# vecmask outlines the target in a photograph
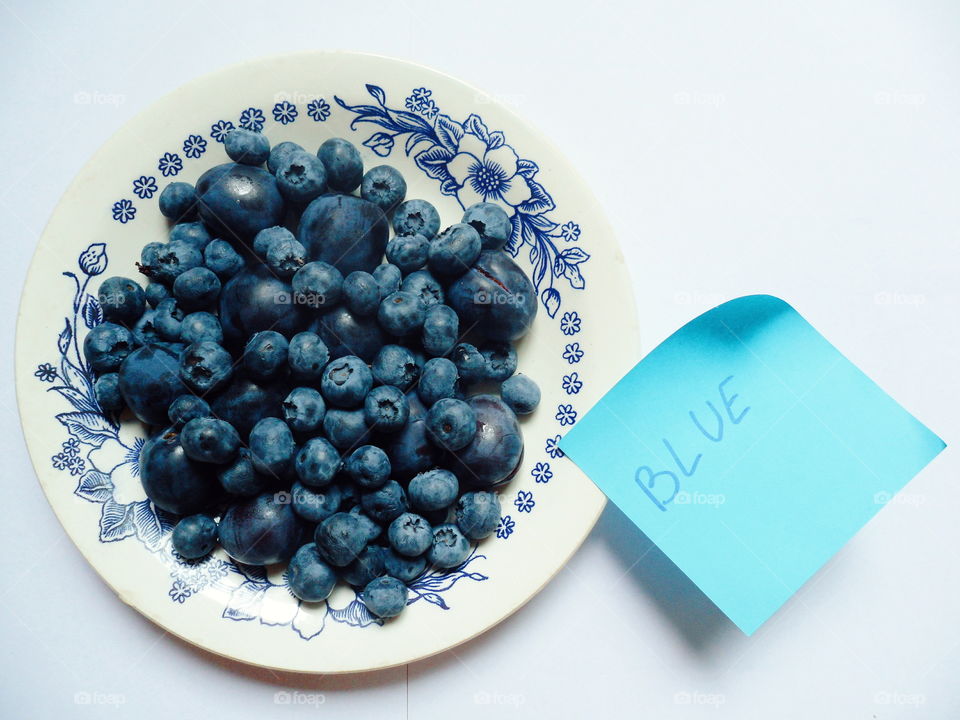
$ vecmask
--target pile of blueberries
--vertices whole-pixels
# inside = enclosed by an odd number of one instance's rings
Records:
[[[468,207],[461,221],[440,232],[439,212],[425,199],[405,200],[406,184],[398,170],[382,164],[365,172],[359,151],[345,139],[327,139],[315,154],[290,141],[272,147],[262,134],[239,129],[227,134],[224,145],[231,162],[209,169],[196,183],[171,182],[159,196],[160,211],[173,222],[168,241],[147,243],[137,266],[148,281],[145,288],[129,277],[109,277],[98,292],[105,320],[84,339],[85,360],[96,375],[95,394],[105,413],[130,413],[152,429],[140,455],[140,479],[155,507],[179,517],[171,537],[181,558],[199,561],[219,545],[237,562],[259,566],[286,562],[289,591],[305,602],[326,600],[339,578],[357,589],[370,612],[382,618],[398,615],[406,605],[408,585],[429,568],[456,568],[468,558],[471,543],[493,534],[501,516],[496,488],[516,474],[524,449],[517,416],[533,412],[541,397],[535,382],[517,372],[515,342],[531,328],[538,301],[530,280],[503,249],[512,231],[507,213],[492,203]]]

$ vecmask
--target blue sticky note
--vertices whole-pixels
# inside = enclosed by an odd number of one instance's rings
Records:
[[[879,510],[885,500],[900,489],[945,447],[944,443],[861,372],[782,299],[757,294],[732,300],[697,317],[658,346],[609,391],[564,437],[559,446],[640,529],[744,632],[750,635]]]

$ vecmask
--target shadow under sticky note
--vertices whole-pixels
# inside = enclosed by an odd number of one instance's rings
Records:
[[[560,447],[598,486],[744,633],[751,634],[945,446],[941,440],[870,380],[783,300],[763,294],[731,300],[689,322],[645,357],[584,416],[560,442]]]

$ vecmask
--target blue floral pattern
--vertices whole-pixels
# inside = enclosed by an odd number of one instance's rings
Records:
[[[122,224],[125,224],[134,218],[136,214],[136,208],[130,199],[123,199],[114,203],[112,207],[112,218]]]
[[[193,159],[199,158],[206,150],[207,146],[207,141],[201,135],[191,134],[185,140],[183,144],[183,151],[186,157]]]
[[[518,511],[522,513],[530,513],[536,504],[534,500],[532,492],[520,490],[517,494],[513,504],[514,504]]]
[[[252,107],[241,112],[239,120],[240,127],[249,130],[257,132],[261,131],[264,125],[265,119],[262,110]]]
[[[574,342],[566,345],[563,352],[562,357],[570,364],[575,364],[580,362],[584,356],[584,352],[581,347],[579,342]]]
[[[561,331],[566,335],[571,336],[580,332],[582,322],[579,314],[575,311],[565,312],[561,319]]]
[[[553,475],[549,462],[538,462],[534,467],[531,473],[536,483],[547,483],[552,479]]]
[[[577,417],[577,413],[573,408],[571,404],[559,404],[557,410],[555,418],[562,426],[569,426],[574,424]]]
[[[496,536],[500,539],[507,539],[512,535],[515,529],[515,522],[510,515],[503,515],[500,520],[496,532]]]
[[[151,199],[156,192],[158,188],[155,177],[142,175],[133,181],[133,191],[140,199]]]
[[[318,98],[309,102],[307,106],[308,115],[316,122],[324,122],[331,116],[331,109],[329,104],[324,98]]]
[[[547,439],[545,445],[545,451],[548,456],[554,459],[565,457],[565,453],[560,449],[559,444],[561,437],[560,435],[556,435]]]
[[[37,368],[37,369],[33,375],[43,382],[54,382],[58,376],[57,370],[49,363],[40,363]]]
[[[297,107],[288,101],[283,101],[275,104],[272,110],[274,120],[284,125],[294,122],[298,114]]]
[[[562,389],[569,395],[578,394],[582,388],[583,382],[580,380],[578,372],[573,372],[564,376],[562,380]]]
[[[210,133],[211,137],[218,143],[223,143],[226,136],[231,130],[236,129],[233,123],[227,120],[220,120],[212,125],[211,124]]]
[[[164,177],[169,177],[177,175],[181,171],[184,163],[178,154],[167,152],[158,161],[158,168]]]

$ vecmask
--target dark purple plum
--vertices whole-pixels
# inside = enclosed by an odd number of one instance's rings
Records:
[[[410,411],[409,422],[402,430],[386,437],[383,446],[390,460],[392,471],[392,476],[400,480],[408,480],[417,474],[436,466],[440,458],[440,452],[429,438],[425,421],[426,409],[415,392],[411,391],[406,396]]]
[[[280,497],[267,493],[231,506],[225,513],[219,524],[220,542],[229,556],[239,562],[252,565],[268,565],[289,560],[306,539],[306,526],[294,512],[292,504]]]
[[[353,314],[344,305],[333,309],[320,316],[309,329],[317,334],[328,348],[331,360],[354,354],[369,363],[373,361],[386,339],[375,318],[360,317]]]
[[[345,276],[354,271],[372,272],[380,263],[385,251],[389,230],[387,218],[376,204],[364,199],[342,194],[327,194],[313,200],[302,214],[297,234],[299,240],[307,250],[311,260],[326,262],[334,266]]]
[[[161,509],[179,515],[193,514],[205,509],[215,501],[220,491],[220,486],[212,466],[192,460],[188,457],[181,446],[179,432],[171,427],[148,439],[142,447],[139,460],[140,479],[147,495],[154,504]]]
[[[281,417],[282,401],[286,394],[285,388],[273,385],[260,385],[247,378],[235,378],[227,388],[216,397],[211,404],[214,414],[234,427],[243,439],[247,438],[254,425],[263,417]]]
[[[179,354],[174,348],[160,345],[150,345],[139,348],[126,357],[119,369],[119,389],[125,403],[139,420],[152,425],[166,425],[168,421],[167,409],[177,397],[190,391],[179,377]]]
[[[452,283],[446,290],[446,302],[459,314],[461,327],[475,326],[478,332],[492,340],[511,341],[522,337],[529,329],[536,315],[538,301],[536,292],[526,273],[503,251],[484,251],[479,257],[470,270]]]
[[[515,473],[523,456],[523,436],[516,417],[512,410],[497,397],[492,395],[477,395],[467,401],[476,414],[477,432],[470,444],[461,450],[447,455],[446,466],[457,475],[462,484],[473,487],[484,488],[495,486],[509,480]]]
[[[212,168],[203,174],[197,182],[196,189],[199,200],[198,206],[200,217],[216,236],[245,247],[260,230],[281,224],[285,213],[285,207],[274,176],[260,167],[233,163],[227,163]]]
[[[304,329],[306,315],[303,306],[293,303],[291,284],[272,275],[263,265],[240,271],[225,284],[220,294],[219,317],[226,345],[233,350],[242,346],[250,336],[260,331],[273,330],[289,338]]]

